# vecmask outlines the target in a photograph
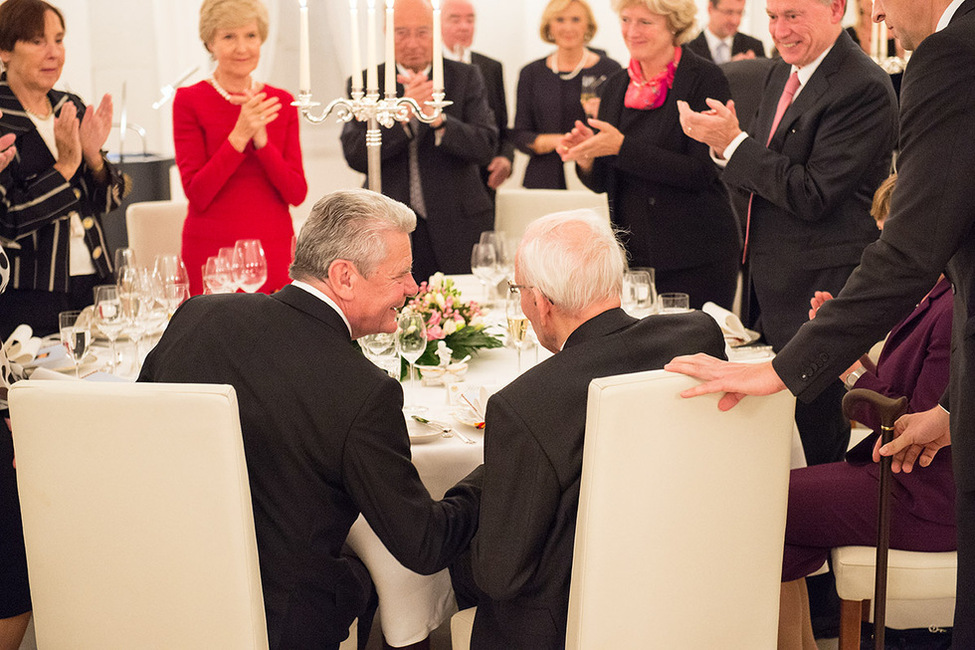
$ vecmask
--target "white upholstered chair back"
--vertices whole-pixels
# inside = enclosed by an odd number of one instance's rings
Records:
[[[785,392],[767,397],[748,397],[728,413],[717,410],[717,395],[683,399],[678,393],[696,381],[660,370],[594,380],[590,386],[581,488],[568,613],[567,648],[775,648],[777,635],[778,603],[795,398]]]
[[[183,201],[172,201],[165,200],[133,203],[128,206],[126,212],[126,224],[129,247],[135,251],[137,264],[151,268],[157,254],[180,254],[182,229],[187,213],[187,203]]]
[[[268,645],[252,508],[235,391],[227,385],[145,384],[44,381],[24,381],[12,387],[9,398],[38,648],[102,649],[106,648],[261,649]]]
[[[529,223],[542,216],[556,212],[585,208],[592,208],[609,220],[609,212],[606,194],[597,194],[587,189],[575,190],[515,189],[500,189],[496,195],[496,207],[495,230],[502,231],[515,241],[519,242]]]

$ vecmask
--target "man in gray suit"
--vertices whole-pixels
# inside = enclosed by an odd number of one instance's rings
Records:
[[[778,352],[808,319],[808,301],[818,289],[838,293],[855,267],[864,248],[878,236],[868,211],[873,193],[889,172],[891,153],[896,136],[897,103],[889,77],[858,48],[841,27],[845,0],[767,0],[771,34],[783,58],[767,75],[762,101],[750,134],[741,130],[734,109],[709,100],[713,113],[695,113],[679,101],[682,124],[688,136],[709,145],[716,160],[725,167],[721,180],[751,201],[745,217],[745,249],[749,280],[746,286],[747,319]],[[849,425],[839,409],[844,386],[836,379],[813,404],[797,404],[796,418],[808,464],[841,461],[849,442]]]
[[[472,650],[490,648],[552,650],[564,647],[569,588],[584,439],[588,385],[595,378],[659,368],[678,349],[723,355],[724,340],[715,322],[702,312],[633,318],[619,308],[625,254],[607,221],[589,210],[545,216],[529,225],[517,254],[515,274],[522,307],[541,343],[556,355],[528,371],[489,399],[486,414],[483,485],[478,531],[472,545],[471,568],[462,563],[452,569],[460,606],[478,605],[471,644]],[[473,585],[467,570],[473,569]]]
[[[707,380],[684,394],[688,397],[709,392],[726,392],[719,405],[728,410],[746,394],[768,394],[787,388],[803,400],[811,399],[860,353],[911,311],[943,269],[952,282],[955,295],[949,389],[937,408],[898,419],[894,442],[873,454],[894,455],[894,471],[924,470],[940,447],[951,443],[956,489],[958,564],[953,648],[975,648],[975,399],[975,238],[975,203],[970,199],[975,185],[975,133],[971,126],[975,84],[975,0],[874,0],[873,20],[884,20],[906,48],[915,50],[904,76],[901,94],[899,180],[891,202],[891,211],[880,239],[865,250],[860,265],[841,293],[804,326],[771,363],[752,366],[729,364],[702,355],[674,360],[667,368]],[[950,433],[944,429],[946,416],[950,419]]]

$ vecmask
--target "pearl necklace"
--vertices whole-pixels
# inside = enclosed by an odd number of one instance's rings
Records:
[[[553,73],[557,74],[563,80],[570,80],[576,77],[582,70],[587,59],[588,59],[590,52],[588,48],[584,48],[583,54],[575,68],[569,72],[559,72],[557,65],[558,52],[552,54],[552,63],[550,67]]]
[[[221,97],[222,97],[229,103],[235,104],[230,93],[225,89],[216,81],[215,77],[211,75],[207,80]],[[249,78],[247,90],[250,90],[253,84]],[[239,94],[247,94],[245,93],[236,93]]]
[[[43,121],[51,118],[53,114],[53,108],[49,98],[45,95],[45,101],[47,105],[47,110],[45,115],[42,115],[31,110],[22,104],[24,110],[28,115],[32,116],[37,119]]]

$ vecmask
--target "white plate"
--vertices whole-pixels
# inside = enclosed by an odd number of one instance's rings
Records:
[[[411,444],[418,444],[427,443],[442,437],[442,432],[429,429],[431,430],[415,434],[411,432],[409,434]]]
[[[478,429],[483,429],[484,420],[479,415],[475,413],[473,409],[467,406],[460,406],[451,411],[451,416],[460,423]]]

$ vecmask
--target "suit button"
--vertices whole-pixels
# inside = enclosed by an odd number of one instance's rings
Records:
[[[99,246],[98,246],[93,249],[91,254],[93,259],[97,260],[101,257],[103,252],[101,247]]]
[[[802,374],[801,375],[801,379],[805,381],[807,381],[810,377],[808,373],[804,373]]]
[[[76,199],[80,199],[81,197],[81,192],[79,189],[75,188],[73,191],[76,198]]]
[[[656,200],[655,197],[650,197],[648,200],[649,205],[654,205],[656,204]]]
[[[94,225],[94,219],[91,217],[87,217],[82,220],[82,224],[85,230],[90,230]]]

